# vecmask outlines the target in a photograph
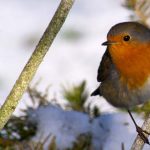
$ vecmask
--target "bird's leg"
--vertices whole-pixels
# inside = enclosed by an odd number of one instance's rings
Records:
[[[138,133],[138,134],[144,142],[145,143],[149,144],[150,146],[150,143],[148,139],[145,135],[146,134],[149,135],[150,135],[150,133],[149,133],[145,130],[144,130],[140,127],[138,126],[133,117],[130,111],[131,110],[127,110],[136,128],[136,130]],[[144,134],[144,133],[145,133],[145,134]]]

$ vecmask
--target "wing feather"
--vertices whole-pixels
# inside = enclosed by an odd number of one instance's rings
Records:
[[[98,69],[97,80],[98,82],[102,82],[108,77],[110,69],[111,63],[112,65],[111,57],[109,53],[108,49],[107,49],[104,54],[101,61]]]

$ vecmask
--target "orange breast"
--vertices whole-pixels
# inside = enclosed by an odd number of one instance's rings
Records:
[[[148,79],[148,78],[150,74],[150,44],[138,44],[134,43],[131,45],[130,43],[130,47],[127,43],[127,45],[119,44],[121,45],[117,44],[110,47],[109,48],[110,53],[112,57],[114,63],[120,74],[120,79],[123,83],[127,84],[128,87],[133,89],[138,88],[144,85]]]

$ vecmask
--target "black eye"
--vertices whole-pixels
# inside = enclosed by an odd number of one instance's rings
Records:
[[[129,41],[130,40],[130,36],[128,35],[127,35],[123,37],[124,42],[125,41]]]

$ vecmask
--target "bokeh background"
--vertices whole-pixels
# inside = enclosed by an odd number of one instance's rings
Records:
[[[120,22],[137,20],[148,25],[149,8],[144,1],[145,10],[139,11],[140,2],[137,0],[127,1],[129,0],[107,0],[103,1],[97,0],[92,1],[82,0],[76,0],[62,28],[37,72],[31,84],[31,89],[25,93],[14,114],[14,118],[10,119],[11,127],[9,123],[0,135],[0,148],[4,140],[9,141],[11,146],[14,140],[18,144],[25,142],[32,142],[33,149],[36,149],[37,143],[42,142],[40,149],[72,149],[76,150],[85,148],[89,150],[119,150],[124,147],[128,149],[130,148],[136,136],[136,132],[134,126],[129,117],[126,113],[111,106],[101,97],[89,97],[90,94],[98,85],[96,78],[99,64],[106,47],[101,46],[102,42],[106,41],[107,33],[112,26]],[[27,0],[25,1],[15,0],[0,1],[0,90],[0,105],[2,105],[27,61],[30,57],[59,4],[61,0]],[[32,130],[32,135],[26,134],[25,130],[21,131],[25,126]],[[143,120],[141,116],[135,115],[137,122],[142,125]],[[82,103],[74,104],[78,97],[78,101],[83,100]],[[38,102],[33,101],[31,94],[35,96],[34,100],[38,99]],[[72,107],[67,103],[72,102]],[[46,98],[46,102],[40,102]],[[84,104],[84,110],[80,107]],[[20,129],[20,123],[18,127],[18,122],[21,123],[21,130]],[[48,92],[45,88],[50,87]],[[20,117],[25,113],[25,117]],[[93,108],[94,112],[89,110]],[[145,150],[150,148],[146,146]],[[22,149],[28,149],[23,146]],[[84,97],[80,96],[84,93]],[[142,111],[138,109],[138,112]]]
[[[40,86],[41,90],[50,84],[51,88],[50,92],[57,95],[61,95],[61,85],[74,84],[80,83],[81,81],[86,80],[89,92],[91,92],[98,84],[96,80],[98,66],[102,56],[106,47],[102,47],[101,43],[105,41],[107,33],[111,26],[119,22],[128,21],[131,12],[121,5],[125,2],[121,0],[112,1],[112,0],[101,1],[97,0],[89,2],[85,0],[80,1],[78,0],[75,3],[65,23],[41,65],[36,74],[33,81],[42,80]],[[0,27],[0,50],[1,54],[0,69],[1,67],[0,76],[0,92],[1,104],[2,104],[12,87],[24,66],[31,55],[35,47],[48,24],[54,13],[60,1],[61,0],[39,0],[23,1],[15,0],[13,1],[8,0],[0,2],[0,16],[1,20]]]

